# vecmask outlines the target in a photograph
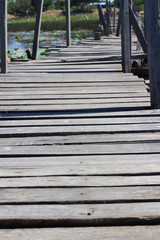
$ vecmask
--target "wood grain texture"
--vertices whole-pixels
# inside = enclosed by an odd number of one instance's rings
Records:
[[[45,188],[52,187],[57,187],[55,188],[62,187],[64,188],[69,187],[102,187],[129,186],[133,186],[131,187],[140,186],[158,186],[160,183],[160,178],[159,174],[154,176],[101,176],[53,176],[27,177],[15,178],[17,177],[11,178],[8,177],[4,178],[0,178],[0,188],[36,188],[41,187]],[[94,168],[94,165],[90,166]]]
[[[145,81],[129,73],[124,75],[121,71],[120,39],[113,36],[103,37],[98,43],[91,38],[69,48],[60,48],[56,50],[49,46],[46,58],[37,61],[15,62],[9,64],[9,73],[5,76],[0,75],[0,228],[0,239],[65,239],[125,239],[153,239],[159,236],[160,208],[160,110],[150,110],[150,99],[149,86],[145,85]],[[141,52],[135,54],[136,42],[133,42],[133,51],[135,59],[145,57]],[[129,227],[129,225],[144,225],[135,227]],[[146,226],[146,225],[157,224],[156,226]]]
[[[152,201],[148,203],[137,203],[115,204],[101,204],[63,205],[8,205],[0,206],[0,222],[2,227],[11,226],[16,228],[17,226],[26,227],[41,226],[46,227],[47,225],[51,227],[62,226],[60,227],[83,226],[90,226],[97,225],[95,226],[105,225],[105,226],[121,224],[144,224],[159,223],[160,219],[160,203],[153,204]]]
[[[135,176],[140,175],[148,175],[146,176],[155,175],[159,175],[160,159],[160,154],[142,154],[138,155],[134,154],[128,155],[122,155],[88,156],[71,156],[41,157],[32,157],[34,156],[26,157],[1,157],[0,166],[0,177],[8,177],[43,176],[87,176],[87,175],[91,176],[104,175],[102,176],[115,175],[120,175],[118,176],[127,175],[131,175]]]
[[[92,228],[94,227],[86,228],[57,228],[29,229],[22,229],[8,230],[10,229],[4,230],[0,230],[0,240],[11,240],[9,239],[15,240],[19,239],[20,240],[45,240],[43,239],[50,240],[55,240],[59,239],[64,240],[67,238],[69,240],[77,239],[78,240],[86,240],[90,239],[97,240],[99,239],[104,240],[121,240],[125,239],[136,240],[155,240],[159,238],[160,232],[160,227],[158,226],[141,226],[131,227],[127,226],[125,227],[102,227]]]
[[[88,188],[84,187],[74,188],[49,188],[43,189],[45,188],[32,188],[30,189],[26,188],[20,189],[22,188],[16,189],[0,189],[0,204],[31,204],[35,203],[40,204],[50,203],[55,204],[77,204],[98,203],[96,204],[105,203],[114,203],[141,202],[156,201],[160,201],[160,186],[149,186],[145,187],[138,186],[134,187],[106,187],[108,188],[102,187],[97,188],[93,187]]]

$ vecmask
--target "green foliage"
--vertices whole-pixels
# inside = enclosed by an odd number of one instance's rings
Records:
[[[8,5],[8,12],[11,14],[26,15],[35,13],[37,9],[37,1],[39,0],[16,0],[16,2],[9,2]],[[54,5],[53,2],[53,0],[44,0],[44,4],[43,9],[44,10],[52,9]]]
[[[44,0],[43,10],[45,11],[51,9],[53,9],[54,5],[53,0]],[[31,0],[31,3],[35,10],[35,12],[37,8],[37,4],[38,0]]]
[[[10,14],[14,14],[14,13],[23,15],[27,15],[35,11],[34,10],[34,9],[32,5],[31,4],[31,0],[18,0],[15,2],[9,2],[8,5],[8,11]]]
[[[17,9],[17,7],[15,3],[14,2],[10,2],[9,4],[8,2],[8,13],[12,14],[16,13]]]
[[[71,11],[75,13],[80,13],[86,11],[90,9],[91,8],[87,6],[89,5],[87,4],[97,2],[101,2],[101,0],[95,0],[97,1],[93,0],[71,0]],[[64,11],[65,13],[65,0],[56,0],[55,3],[56,9],[60,9]],[[94,6],[93,7],[94,9]]]
[[[64,10],[65,8],[65,0],[59,0],[55,2],[55,5],[56,9]]]
[[[144,9],[144,0],[134,0],[136,7],[137,11],[143,11]]]
[[[82,30],[80,29],[94,30],[95,28],[99,23],[99,20],[97,12],[96,14],[78,14],[71,17],[72,29],[73,30]],[[35,26],[35,18],[30,18],[26,19],[25,18],[21,19],[16,19],[8,20],[8,31],[11,32],[17,32],[30,31],[34,30]],[[43,17],[42,20],[41,30],[44,31],[63,30],[65,30],[66,26],[65,22],[66,22],[65,16],[53,17],[49,17],[51,16],[47,17]]]

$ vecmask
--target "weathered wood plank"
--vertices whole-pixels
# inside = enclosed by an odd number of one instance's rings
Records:
[[[49,89],[46,88],[45,91],[46,94],[49,93],[65,94],[74,93],[88,93],[86,94],[94,93],[121,93],[133,92],[131,93],[138,92],[146,92],[145,85],[144,87],[134,86],[115,86],[113,89],[113,86],[107,87],[106,88],[102,87],[97,87],[93,86],[92,89],[89,85],[88,87],[78,87],[80,88],[74,87],[69,88],[65,87],[49,87]],[[19,88],[14,89],[14,93],[16,94],[21,91],[22,92],[24,93],[26,91],[27,93],[27,91],[31,93],[34,91],[35,93],[35,88],[27,88],[23,87],[18,89]],[[9,87],[5,89],[0,89],[0,93],[5,94],[9,92],[13,92],[13,89]],[[40,92],[44,91],[44,88],[37,88],[36,91],[40,93]],[[97,92],[96,91],[97,89]]]
[[[125,224],[143,224],[160,223],[160,203],[158,202],[156,203],[149,203],[115,204],[105,204],[75,205],[21,205],[23,206],[11,205],[12,206],[6,205],[0,206],[0,221],[1,227],[9,227],[14,226],[14,228],[19,227],[37,227],[41,226],[45,227],[50,226],[64,226],[86,226],[101,225],[105,226],[110,225],[120,224],[121,226]]]
[[[160,116],[160,111],[158,110],[147,110],[149,109],[143,110],[145,109],[134,111],[136,110],[130,109],[130,111],[124,111],[124,109],[121,110],[123,111],[114,111],[116,112],[110,111],[104,111],[102,108],[102,111],[96,111],[92,112],[92,111],[83,112],[77,113],[79,112],[62,112],[61,114],[54,112],[41,112],[27,113],[3,113],[0,114],[1,118],[0,119],[6,120],[20,119],[55,119],[64,118],[62,119],[69,118],[80,118],[80,119],[88,117],[105,117],[109,116],[114,118],[117,117],[130,117],[145,116],[143,117],[150,116]]]
[[[109,240],[122,240],[126,239],[135,240],[155,240],[159,238],[160,232],[160,227],[158,226],[141,226],[131,227],[127,226],[125,227],[104,227],[76,228],[54,228],[32,229],[19,229],[9,230],[11,229],[4,230],[0,230],[0,240],[11,240],[9,239],[15,240],[19,239],[20,240],[29,240],[27,239],[34,240],[58,240],[56,239],[67,240],[65,239],[71,240],[75,239],[80,240],[89,240],[87,239],[97,240],[99,239],[104,240],[108,239]]]
[[[74,104],[68,105],[38,105],[40,106],[36,105],[29,106],[25,105],[19,106],[6,106],[8,105],[2,106],[1,105],[0,110],[2,113],[13,112],[34,112],[36,107],[36,111],[78,111],[93,111],[91,110],[97,111],[104,110],[102,111],[107,111],[107,109],[112,111],[116,111],[119,109],[124,110],[126,109],[127,110],[135,108],[140,109],[149,109],[150,107],[150,103],[148,102],[141,102],[139,103],[122,103],[116,104],[118,103],[113,103],[109,105],[109,103],[107,104],[92,104],[84,106],[83,104],[79,105],[78,104],[72,105]]]
[[[31,177],[21,177],[15,178],[17,177],[11,178],[7,177],[3,178],[0,178],[0,188],[20,188],[24,187],[31,188],[44,187],[42,188],[54,187],[58,188],[59,187],[92,187],[110,187],[121,186],[125,187],[130,186],[134,187],[139,186],[159,186],[160,184],[160,177],[159,175],[151,176],[153,175],[149,175],[145,176],[51,176]]]
[[[135,83],[134,81],[122,82],[111,82],[113,81],[107,82],[99,82],[93,83],[95,82],[85,83],[73,83],[75,82],[69,83],[47,83],[47,81],[43,83],[33,83],[35,82],[29,83],[15,83],[9,82],[11,83],[7,84],[3,82],[3,83],[4,84],[0,83],[0,87],[3,88],[27,88],[31,87],[39,88],[44,87],[42,88],[55,87],[75,87],[91,87],[91,88],[96,86],[99,87],[111,87],[109,86],[116,87],[117,85],[119,86],[123,86],[121,87],[127,86],[125,87],[129,86],[134,87],[132,88],[139,87],[143,88],[145,87],[144,82],[142,82],[140,81]]]
[[[18,127],[22,126],[23,127],[27,126],[31,127],[36,126],[78,126],[86,125],[88,126],[95,125],[95,126],[102,125],[115,125],[121,124],[119,125],[128,124],[140,124],[144,126],[146,125],[144,124],[149,124],[152,125],[155,123],[160,123],[160,116],[155,117],[157,116],[152,117],[152,116],[141,117],[137,117],[133,116],[135,117],[125,117],[117,118],[119,117],[113,118],[114,117],[92,118],[85,118],[79,119],[79,118],[53,119],[55,118],[51,119],[38,120],[24,120],[26,119],[20,120],[10,120],[6,121],[2,119],[0,121],[0,127],[10,127],[15,126],[13,127]],[[149,130],[149,126],[147,125],[147,126]],[[112,128],[112,126],[109,127]]]
[[[60,135],[64,136],[64,135],[85,134],[94,134],[99,133],[97,134],[116,133],[128,133],[137,132],[135,133],[142,132],[159,132],[160,130],[160,125],[159,123],[155,123],[151,124],[149,123],[145,123],[147,124],[126,124],[125,126],[120,124],[108,125],[93,125],[85,126],[87,125],[81,126],[73,126],[71,125],[68,129],[68,126],[44,126],[42,130],[39,126],[30,127],[25,127],[21,128],[17,127],[13,127],[1,128],[0,137],[10,136],[10,137],[30,135],[34,136],[39,135],[45,136],[45,135],[49,136],[49,134],[53,136]]]
[[[135,91],[127,93],[127,91],[118,91],[118,89],[115,93],[109,92],[101,92],[97,90],[99,92],[91,92],[91,91],[87,93],[87,91],[82,90],[82,94],[79,93],[81,92],[68,92],[60,94],[58,90],[58,92],[54,91],[44,90],[44,92],[42,92],[42,90],[33,91],[33,89],[29,94],[29,88],[28,91],[25,91],[28,94],[24,95],[24,91],[17,91],[12,92],[8,91],[4,91],[0,93],[1,96],[0,96],[2,100],[5,100],[5,97],[8,99],[10,95],[10,99],[11,99],[15,97],[15,101],[18,97],[18,99],[34,99],[33,97],[35,94],[35,98],[42,99],[46,98],[46,99],[71,99],[81,99],[83,98],[87,100],[88,99],[108,99],[110,98],[111,100],[119,97],[120,99],[123,98],[128,98],[126,99],[135,98],[139,99],[137,98],[149,97],[149,94],[146,92],[141,91],[137,92]],[[49,97],[47,98],[47,94]]]
[[[21,105],[27,106],[34,105],[36,108],[36,104],[37,106],[44,105],[53,105],[51,106],[60,105],[77,105],[75,104],[82,105],[84,102],[84,108],[87,101],[87,105],[91,104],[95,104],[95,106],[98,104],[102,104],[102,106],[105,104],[109,104],[110,102],[111,106],[113,103],[117,103],[117,99],[78,99],[72,99],[52,100],[53,99],[47,100],[43,99],[35,100],[37,99],[32,100],[26,99],[28,100],[22,100],[24,99],[18,100],[12,100],[14,99],[8,100],[6,101],[1,99],[1,106],[6,106],[7,109],[7,106],[23,106]],[[132,103],[137,103],[141,104],[145,103],[149,105],[150,103],[149,98],[141,98],[135,99],[137,98],[132,98],[124,99],[126,98],[123,98],[119,99],[119,104],[122,103],[122,104],[129,103],[134,104]],[[54,107],[53,108],[54,110]]]
[[[72,155],[70,156],[79,155],[107,155],[138,154],[146,153],[147,154],[160,154],[160,143],[154,142],[150,142],[152,143],[148,143],[130,144],[131,143],[125,144],[106,144],[106,143],[99,145],[101,144],[95,144],[89,145],[91,144],[75,145],[68,145],[40,146],[2,146],[0,151],[0,155],[3,156],[18,156],[57,156],[66,155]]]
[[[155,175],[159,175],[160,163],[160,154],[139,154],[141,155],[133,154],[128,155],[107,155],[97,156],[71,156],[41,157],[24,157],[14,158],[13,156],[8,158],[0,158],[0,177],[15,177],[36,176],[34,177],[43,176],[71,176],[102,175],[108,176],[109,175]]]
[[[0,189],[0,204],[34,204],[32,203],[41,204],[51,203],[54,204],[82,204],[93,203],[91,204],[98,203],[96,204],[105,203],[118,203],[137,202],[160,201],[160,186],[151,186],[143,187],[139,186],[133,187],[97,187],[99,188],[92,187],[88,188],[84,187],[74,188],[75,187],[69,188],[57,188],[59,187],[53,188],[23,188],[15,189],[17,188],[11,189]]]
[[[120,143],[124,143],[122,144],[129,143],[141,143],[145,142],[147,143],[160,141],[160,132],[156,132],[152,133],[153,132],[146,133],[140,132],[139,134],[137,133],[133,133],[127,134],[129,133],[121,134],[103,134],[99,135],[95,134],[79,135],[54,136],[31,137],[18,137],[4,138],[0,138],[0,146],[26,146],[26,145],[30,146],[34,146],[51,145],[49,146],[57,145],[61,145],[82,144],[93,144],[116,143],[114,144]]]

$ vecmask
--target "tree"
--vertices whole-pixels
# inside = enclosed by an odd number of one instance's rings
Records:
[[[72,8],[75,7],[78,9],[78,8],[80,9],[84,7],[85,6],[86,6],[91,3],[97,2],[101,2],[101,0],[71,0],[71,6]],[[65,0],[55,0],[55,5],[57,9],[64,9],[65,7]]]
[[[52,9],[54,5],[54,4],[53,0],[44,0],[43,10],[45,11],[49,9]],[[37,8],[37,4],[38,0],[31,0],[31,3],[35,10],[36,12]]]
[[[144,0],[134,0],[136,7],[137,11],[141,11],[144,10]]]
[[[17,13],[15,14],[28,15],[30,13],[34,12],[34,10],[31,4],[31,0],[18,0],[15,2],[9,2],[8,5],[8,12],[12,14]]]

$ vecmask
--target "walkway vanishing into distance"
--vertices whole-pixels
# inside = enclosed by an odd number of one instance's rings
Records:
[[[56,53],[51,50],[42,60],[29,62],[14,62],[9,65],[9,73],[5,76],[0,74],[0,110],[1,114],[0,125],[0,239],[11,240],[29,239],[40,240],[74,239],[78,240],[99,239],[122,239],[151,240],[159,239],[160,231],[160,111],[150,109],[149,83],[143,79],[131,74],[125,74],[121,72],[120,56],[120,39],[111,36],[100,41],[87,40],[78,45],[61,49]]]

